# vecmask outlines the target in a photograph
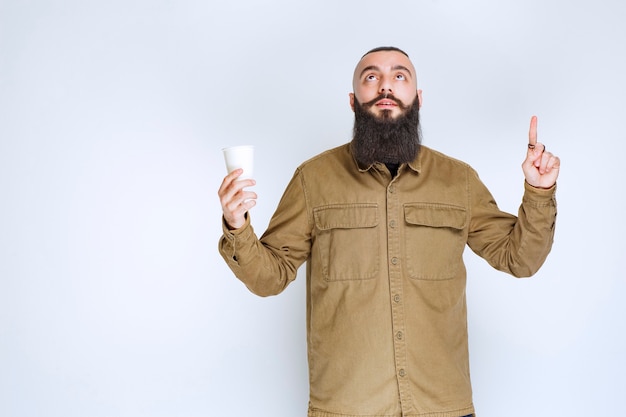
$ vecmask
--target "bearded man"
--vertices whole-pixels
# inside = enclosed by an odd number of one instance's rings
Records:
[[[466,164],[421,145],[419,114],[422,93],[417,88],[415,69],[407,54],[395,47],[382,47],[366,52],[355,68],[350,104],[356,116],[352,142],[323,153],[303,163],[294,174],[265,233],[259,240],[252,229],[248,212],[255,204],[256,193],[246,190],[254,180],[235,181],[242,171],[236,170],[226,176],[218,192],[223,211],[223,232],[218,250],[236,276],[254,293],[263,296],[279,294],[295,277],[300,264],[307,262],[307,341],[310,383],[309,417],[413,416],[448,417],[472,416],[474,412],[469,367],[465,288],[467,276],[462,257],[466,245],[497,269],[519,277],[533,276],[544,262],[552,246],[556,216],[555,187],[561,161],[536,140],[536,117],[531,118],[528,147],[522,167],[525,176],[524,197],[517,216],[502,212],[474,170]]]

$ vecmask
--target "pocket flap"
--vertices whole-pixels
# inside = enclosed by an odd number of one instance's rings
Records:
[[[378,209],[375,203],[369,204],[361,204],[335,205],[320,207],[314,209],[314,217],[317,228],[321,230],[326,230],[342,228],[344,229],[357,228],[366,228],[378,226]]]
[[[415,225],[443,228],[463,229],[466,225],[467,219],[466,209],[462,207],[442,204],[416,203],[414,204],[408,204],[404,206],[405,219],[407,223]]]

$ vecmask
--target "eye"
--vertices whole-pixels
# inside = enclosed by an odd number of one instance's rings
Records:
[[[378,78],[377,77],[375,74],[370,74],[365,77],[366,82],[367,81],[374,81]]]
[[[397,74],[395,78],[396,78],[396,80],[402,81],[406,80],[406,78],[404,74]]]

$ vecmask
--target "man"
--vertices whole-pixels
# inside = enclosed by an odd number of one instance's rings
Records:
[[[415,70],[407,54],[393,46],[373,49],[364,55],[355,69],[350,104],[355,114],[353,141],[304,162],[295,172],[264,235],[259,240],[253,232],[248,211],[255,205],[256,193],[244,189],[254,184],[253,180],[234,181],[241,173],[240,169],[226,176],[218,192],[223,210],[224,232],[219,245],[220,252],[236,276],[253,292],[262,296],[278,294],[294,279],[299,266],[307,260],[307,334],[310,383],[309,417],[407,416],[458,417],[474,414],[469,369],[465,289],[466,275],[462,255],[466,244],[494,267],[518,277],[534,275],[551,250],[556,216],[555,187],[561,161],[537,142],[536,117],[531,118],[527,154],[522,166],[525,177],[524,196],[517,217],[499,210],[493,198],[470,166],[421,145],[419,118],[422,93],[417,87]]]

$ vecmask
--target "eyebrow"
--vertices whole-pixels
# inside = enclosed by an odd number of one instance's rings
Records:
[[[364,73],[372,70],[377,71],[381,71],[379,67],[374,65],[371,65],[366,67],[361,71],[360,76],[361,77],[362,77]],[[391,68],[392,71],[402,70],[405,71],[411,76],[412,76],[412,74],[410,70],[406,67],[402,65],[396,65]]]

